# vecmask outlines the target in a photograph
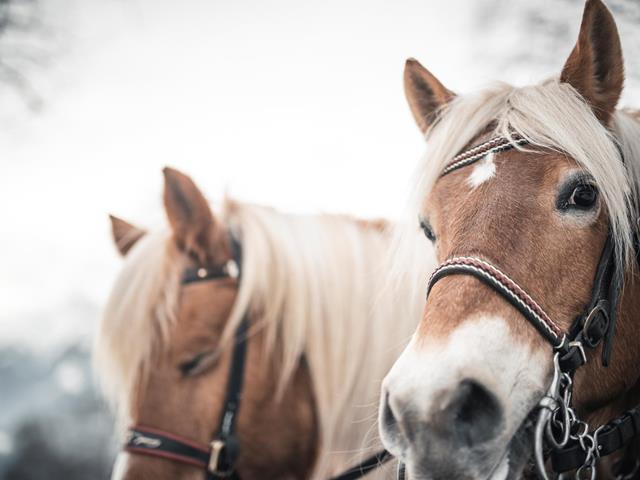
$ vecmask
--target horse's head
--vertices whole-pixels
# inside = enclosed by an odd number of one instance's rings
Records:
[[[112,225],[116,244],[125,258],[125,265],[111,295],[98,339],[97,357],[107,387],[115,398],[122,420],[130,427],[126,447],[114,471],[114,479],[205,479],[211,440],[221,440],[218,470],[232,469],[243,478],[304,478],[313,466],[318,438],[311,382],[304,362],[297,363],[284,387],[279,389],[280,365],[276,354],[266,358],[264,346],[266,340],[255,313],[247,308],[238,277],[242,270],[240,248],[226,224],[213,213],[204,197],[190,178],[172,169],[165,169],[164,202],[171,232],[157,234],[147,233],[112,216]],[[236,397],[230,398],[230,391],[240,396],[239,405]],[[242,343],[247,352],[237,349]]]
[[[432,279],[423,318],[413,338],[384,381],[380,414],[381,435],[387,448],[406,462],[412,479],[495,479],[518,478],[532,453],[531,414],[547,390],[554,371],[553,348],[558,347],[575,320],[590,304],[596,271],[610,231],[619,265],[629,261],[633,229],[628,216],[633,188],[614,139],[628,120],[614,111],[623,86],[623,65],[620,42],[612,15],[600,0],[587,0],[578,41],[558,78],[533,87],[515,88],[503,85],[471,97],[458,97],[413,59],[406,62],[405,87],[410,107],[429,144],[416,199],[419,220],[429,242],[434,242],[441,265]],[[581,411],[591,412],[609,402],[625,390],[625,378],[636,379],[620,345],[613,348],[614,366],[605,374],[594,352],[588,352],[589,364],[576,374],[576,400]],[[629,319],[618,320],[618,337],[630,334]]]

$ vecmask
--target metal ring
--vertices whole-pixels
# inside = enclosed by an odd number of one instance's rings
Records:
[[[591,464],[585,464],[578,468],[575,475],[576,480],[596,480],[596,470],[595,465]],[[589,472],[589,477],[584,476],[584,472]]]
[[[595,348],[600,342],[603,338],[596,339],[596,341],[592,341],[588,334],[588,330],[597,314],[601,313],[606,320],[607,324],[607,328],[610,321],[608,312],[605,307],[606,300],[600,300],[593,308],[589,313],[584,321],[582,329],[582,337],[586,344],[591,348]]]
[[[547,439],[554,449],[561,449],[565,447],[570,439],[571,427],[571,423],[567,405],[564,402],[560,401],[558,406],[549,419],[545,427],[546,435]],[[552,424],[555,424],[559,429],[561,431],[558,439],[554,433]],[[561,421],[557,419],[556,414],[559,412],[563,413]]]

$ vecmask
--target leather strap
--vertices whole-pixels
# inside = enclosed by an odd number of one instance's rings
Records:
[[[249,327],[249,316],[246,312],[234,333],[234,345],[228,379],[226,393],[220,423],[212,444],[214,452],[208,469],[210,480],[229,477],[234,471],[234,466],[240,452],[240,443],[235,431],[237,415],[241,402],[247,351],[247,339]],[[235,237],[231,235],[231,244],[233,257],[237,266],[242,265],[242,247]],[[237,277],[240,282],[241,271],[238,267]]]
[[[363,477],[372,471],[386,463],[394,457],[386,450],[382,450],[369,457],[357,465],[350,468],[343,473],[330,479],[331,480],[355,480]]]
[[[476,257],[452,257],[437,267],[430,278],[427,289],[427,297],[438,280],[448,276],[458,274],[472,275],[497,292],[520,312],[538,331],[544,338],[556,348],[561,348],[565,342],[565,336],[561,329],[538,304],[534,299],[506,274],[486,260]]]
[[[141,425],[137,425],[127,432],[127,438],[125,443],[124,450],[133,453],[161,457],[202,468],[207,468],[210,454],[210,449],[207,445],[203,445],[184,437],[157,429]]]
[[[599,456],[602,457],[609,455],[625,447],[629,442],[640,434],[640,410],[638,407],[624,413],[619,417],[605,425],[592,434],[597,442],[597,448]],[[585,451],[576,443],[568,447],[558,450],[551,451],[551,461],[554,471],[560,473],[570,471],[578,468],[583,465],[585,458]]]

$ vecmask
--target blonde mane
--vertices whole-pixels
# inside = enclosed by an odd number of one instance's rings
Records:
[[[237,298],[223,336],[227,342],[246,311],[258,319],[265,335],[267,354],[283,356],[280,384],[284,388],[303,355],[310,369],[321,431],[320,455],[315,471],[317,478],[336,472],[379,447],[375,425],[380,382],[413,332],[420,318],[424,293],[416,281],[405,283],[406,287],[391,288],[388,283],[391,234],[348,217],[333,215],[287,215],[268,208],[228,201],[220,218],[240,240],[243,248],[242,280]],[[152,368],[147,362],[152,349],[166,340],[168,326],[174,321],[183,262],[170,241],[167,230],[145,236],[130,251],[107,304],[96,343],[96,364],[107,395],[119,409],[121,418],[127,419],[129,399],[139,371]],[[422,240],[420,248],[405,267],[407,275],[424,280],[434,263],[430,248]]]
[[[633,256],[633,237],[639,226],[633,221],[639,206],[640,165],[640,124],[626,111],[616,111],[611,131],[604,129],[583,98],[569,84],[553,79],[539,85],[522,87],[500,84],[472,95],[458,96],[440,112],[440,119],[427,134],[428,150],[418,168],[411,213],[414,217],[444,167],[490,124],[495,123],[494,134],[511,138],[514,132],[528,139],[530,145],[561,152],[572,158],[594,178],[608,211],[620,261],[630,267]],[[621,152],[626,163],[621,162]]]

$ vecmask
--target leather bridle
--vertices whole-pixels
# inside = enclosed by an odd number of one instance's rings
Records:
[[[585,311],[574,320],[570,329],[565,332],[527,292],[507,274],[487,259],[475,256],[459,256],[450,258],[437,267],[428,281],[427,297],[439,280],[452,275],[466,275],[473,276],[496,292],[516,309],[554,349],[554,377],[548,392],[540,402],[535,431],[534,453],[538,475],[544,479],[548,478],[545,466],[547,458],[556,474],[576,470],[576,478],[595,478],[597,461],[602,457],[624,448],[630,441],[640,435],[640,408],[629,410],[619,417],[593,431],[587,423],[579,419],[572,407],[573,377],[576,370],[587,362],[586,349],[594,349],[603,341],[602,365],[609,366],[615,333],[618,305],[625,275],[616,255],[614,240],[609,232],[599,262],[593,284],[591,299]],[[499,136],[458,154],[442,171],[443,176],[478,161],[489,154],[511,149],[529,142],[523,137],[513,133],[509,138]]]
[[[225,398],[220,422],[217,431],[209,445],[205,445],[160,429],[138,424],[129,429],[124,447],[125,451],[164,458],[202,468],[206,471],[208,480],[231,479],[238,479],[234,468],[240,449],[240,443],[235,432],[236,420],[241,399],[247,350],[247,337],[249,326],[249,316],[245,313],[234,333],[234,342]],[[242,247],[235,237],[230,235],[232,258],[223,265],[219,266],[188,268],[182,277],[182,284],[230,278],[240,281],[242,260]]]
[[[163,458],[198,467],[206,472],[207,480],[240,480],[235,468],[240,451],[240,443],[235,430],[238,411],[241,403],[246,360],[249,323],[249,315],[245,312],[234,334],[234,343],[224,403],[220,423],[212,441],[207,445],[158,428],[137,424],[128,430],[123,449],[127,452]],[[185,271],[181,283],[185,284],[229,278],[241,281],[242,255],[242,246],[234,235],[230,235],[232,258],[222,266],[200,267],[190,268]],[[357,480],[392,459],[391,455],[385,450],[378,452],[330,480]]]

